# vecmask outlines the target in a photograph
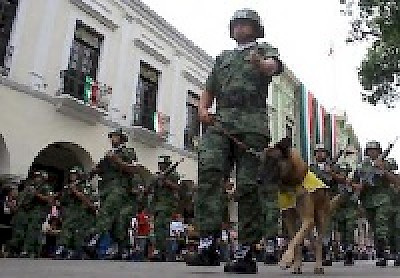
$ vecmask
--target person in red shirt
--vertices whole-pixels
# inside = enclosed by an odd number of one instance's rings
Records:
[[[148,255],[147,253],[149,237],[150,233],[150,217],[148,213],[147,212],[146,208],[142,207],[141,208],[136,216],[137,220],[137,235],[136,246],[139,252],[139,260],[144,260]]]

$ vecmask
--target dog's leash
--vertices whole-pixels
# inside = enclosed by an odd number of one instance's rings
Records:
[[[240,148],[246,152],[253,155],[259,159],[261,160],[263,156],[263,151],[256,151],[255,149],[248,146],[243,142],[233,135],[223,127],[222,128],[222,123],[218,116],[214,114],[212,115],[213,121],[211,125],[230,139]],[[219,125],[215,125],[216,122]]]

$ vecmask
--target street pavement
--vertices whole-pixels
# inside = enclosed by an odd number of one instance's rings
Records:
[[[223,266],[217,267],[189,267],[180,262],[173,263],[141,262],[86,261],[43,260],[19,259],[0,259],[0,278],[62,278],[67,277],[92,278],[152,278],[159,277],[166,278],[201,277],[284,277],[311,277],[315,276],[332,277],[400,277],[400,267],[394,267],[393,262],[389,262],[389,266],[385,268],[376,267],[373,261],[357,261],[355,266],[349,267],[343,267],[342,263],[336,263],[331,267],[327,267],[324,275],[317,275],[313,274],[313,263],[305,263],[303,274],[299,275],[292,275],[290,271],[282,270],[276,266],[267,266],[261,263],[259,265],[259,273],[256,275],[248,275],[226,274],[223,271]]]

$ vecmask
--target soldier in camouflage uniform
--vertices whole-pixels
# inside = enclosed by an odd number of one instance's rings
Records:
[[[366,144],[365,153],[365,158],[355,173],[354,181],[355,183],[355,187],[361,192],[360,197],[361,203],[366,212],[366,215],[369,222],[374,233],[374,242],[376,250],[377,259],[376,266],[387,266],[387,255],[385,251],[389,243],[390,222],[389,222],[392,209],[391,206],[391,197],[392,191],[386,176],[381,174],[377,166],[383,163],[379,160],[379,156],[382,152],[379,142],[371,141]],[[374,173],[371,181],[370,173]]]
[[[320,143],[321,144],[317,144],[314,150],[315,162],[310,164],[310,170],[316,174],[318,178],[322,180],[326,185],[331,187],[331,191],[334,186],[334,181],[331,174],[332,170],[330,160],[330,155],[331,155],[329,150],[325,148],[324,144]],[[332,259],[331,248],[332,244],[329,231],[323,241],[323,266],[332,266]],[[330,231],[332,230],[328,229]]]
[[[335,188],[335,193],[341,193],[343,198],[337,210],[336,210],[332,220],[337,226],[337,230],[340,234],[345,253],[344,261],[344,265],[354,265],[354,232],[357,227],[357,218],[358,204],[354,194],[350,185],[339,183]],[[346,178],[351,172],[350,166],[346,164],[338,167],[338,172]]]
[[[390,230],[390,240],[389,238],[390,243],[391,251],[394,256],[395,261],[394,264],[396,266],[400,266],[400,201],[399,203],[400,197],[400,185],[395,183],[391,183],[392,193],[392,213],[390,221],[393,225]],[[398,166],[394,158],[387,159],[390,172],[398,171]]]
[[[158,166],[159,170],[156,174],[156,178],[152,184],[153,192],[152,208],[154,211],[154,217],[155,249],[155,254],[158,260],[165,261],[167,258],[167,240],[170,231],[169,229],[172,216],[178,209],[178,202],[179,176],[176,171],[169,172],[165,176],[165,171],[171,166],[172,162],[169,156],[160,156]]]
[[[69,179],[67,183],[63,188],[60,200],[60,204],[62,208],[62,227],[58,243],[59,247],[56,253],[57,256],[67,256],[67,258],[80,258],[82,254],[82,249],[94,226],[97,208],[94,204],[95,202],[93,189],[91,184],[82,179],[82,170],[78,167],[73,167],[69,172]]]
[[[100,175],[101,179],[99,183],[99,192],[100,206],[96,222],[95,229],[97,233],[96,237],[90,242],[90,245],[96,244],[101,236],[107,237],[111,236],[114,241],[118,243],[118,256],[123,256],[128,251],[129,247],[128,226],[129,228],[131,218],[136,212],[134,208],[135,202],[133,191],[133,181],[132,177],[135,173],[137,157],[133,148],[128,148],[125,144],[128,140],[127,136],[120,128],[108,134],[111,141],[112,148],[100,162],[91,173]]]
[[[23,191],[20,193],[18,201],[18,210],[13,220],[14,232],[11,242],[11,246],[15,249],[22,251],[22,256],[39,257],[41,253],[42,241],[42,225],[51,209],[51,207],[54,203],[54,194],[47,182],[47,173],[44,171],[36,171],[34,174],[33,181],[29,184],[27,184]]]
[[[199,109],[200,120],[206,125],[210,125],[202,139],[199,149],[198,182],[198,199],[196,211],[197,222],[201,237],[196,261],[203,265],[214,265],[219,264],[216,243],[221,233],[222,212],[221,197],[223,190],[223,178],[229,175],[232,162],[236,162],[237,172],[237,194],[239,206],[239,235],[240,247],[235,255],[235,260],[227,264],[224,270],[228,272],[237,272],[252,273],[257,272],[257,267],[253,257],[254,250],[249,250],[262,238],[265,225],[265,213],[261,195],[260,189],[256,180],[260,163],[259,159],[239,146],[232,136],[244,143],[247,147],[259,152],[269,145],[270,139],[266,110],[266,99],[268,95],[268,86],[273,76],[281,73],[283,67],[278,55],[277,49],[265,43],[257,43],[256,39],[264,37],[264,32],[259,15],[254,11],[245,9],[236,11],[230,22],[230,36],[237,41],[237,47],[233,50],[225,51],[217,57],[214,67],[206,83],[206,91],[201,95]],[[208,110],[216,99],[218,122],[214,121]]]

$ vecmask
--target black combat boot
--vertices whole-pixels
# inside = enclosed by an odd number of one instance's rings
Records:
[[[243,246],[239,246],[234,255],[234,259],[231,261],[227,262],[225,266],[224,267],[224,272],[232,273],[245,274],[256,274],[258,271],[257,267],[257,263],[253,256],[253,252],[252,247],[244,245]]]
[[[322,251],[322,258],[323,258],[322,262],[322,266],[332,266],[332,257],[331,246],[328,242],[328,244],[323,244]]]
[[[353,247],[354,246],[350,245],[346,248],[345,252],[344,261],[344,265],[346,266],[350,266],[354,265],[354,260]]]
[[[220,266],[220,256],[218,252],[217,244],[215,238],[211,237],[207,237],[209,238],[204,238],[200,239],[200,243],[196,252],[192,253],[186,255],[185,261],[188,266]]]
[[[273,265],[278,263],[278,258],[276,244],[277,246],[275,239],[269,239],[266,241],[265,254],[265,258],[264,263],[268,265]]]
[[[385,245],[383,241],[379,240],[377,243],[376,248],[376,253],[377,257],[376,266],[383,267],[387,266],[387,257],[385,253]]]

